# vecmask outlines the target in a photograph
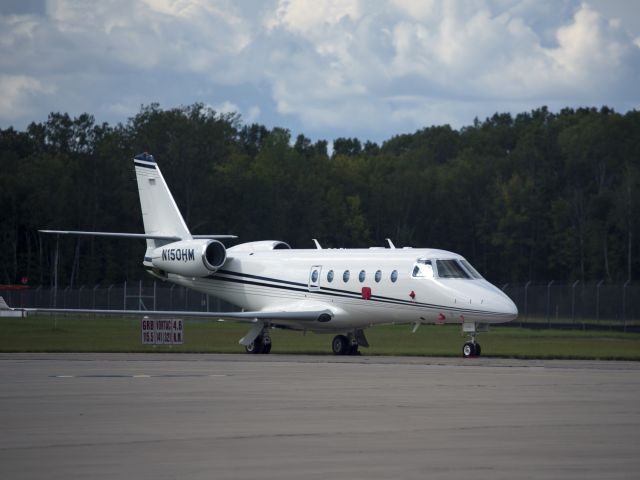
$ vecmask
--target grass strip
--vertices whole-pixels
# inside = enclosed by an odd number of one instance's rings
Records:
[[[0,318],[0,352],[179,352],[202,353],[243,353],[244,349],[237,342],[251,327],[246,324],[201,320],[185,320],[184,345],[141,345],[140,318],[35,315],[24,318]],[[570,330],[531,330],[518,327],[501,326],[479,336],[478,340],[482,346],[483,356],[540,359],[583,359],[640,360],[640,334],[634,333]],[[460,356],[464,339],[459,326],[424,325],[414,335],[408,325],[373,327],[365,331],[371,347],[361,349],[365,355]],[[272,330],[273,353],[331,354],[330,343],[333,335],[310,334],[281,330]]]

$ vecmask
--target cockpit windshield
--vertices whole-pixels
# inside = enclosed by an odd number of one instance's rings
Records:
[[[466,260],[465,259],[461,259],[460,261],[465,268],[471,275],[474,279],[481,279],[483,278],[481,274]]]
[[[445,279],[449,278],[460,279],[481,279],[483,278],[467,260],[463,259],[430,259],[418,258],[414,264],[411,276],[413,278],[432,278],[436,277]]]
[[[472,278],[471,274],[466,272],[466,270],[459,264],[457,260],[453,259],[449,260],[436,260],[437,273],[440,278],[455,278],[468,279]]]

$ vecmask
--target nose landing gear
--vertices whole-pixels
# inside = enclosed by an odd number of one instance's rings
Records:
[[[473,357],[480,356],[481,354],[481,347],[479,343],[476,343],[472,341],[473,342],[466,342],[463,346],[462,352],[464,357]]]
[[[488,324],[464,323],[462,325],[462,331],[469,336],[469,341],[465,342],[462,349],[462,353],[464,358],[475,357],[479,357],[481,354],[481,348],[480,344],[476,342],[476,336],[481,332],[488,332]]]

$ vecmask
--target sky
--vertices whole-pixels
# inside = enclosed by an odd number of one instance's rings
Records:
[[[0,128],[24,129],[31,121],[44,122],[50,112],[68,112],[72,117],[88,111],[98,122],[125,123],[145,105],[156,102],[166,109],[201,102],[219,112],[239,112],[243,122],[288,128],[294,137],[302,132],[313,140],[351,137],[378,142],[429,126],[447,124],[457,129],[498,112],[520,113],[546,105],[554,112],[566,107],[607,105],[622,113],[640,108],[640,2],[619,0],[460,0],[456,1],[436,0],[121,0],[90,2],[83,0],[1,0],[0,5]]]

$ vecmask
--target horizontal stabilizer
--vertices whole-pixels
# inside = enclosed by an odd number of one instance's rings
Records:
[[[46,230],[45,230],[37,230],[41,233],[54,234],[77,235],[113,237],[127,238],[150,239],[158,240],[175,241],[182,240],[182,238],[177,236],[146,234],[131,233],[109,232],[79,231]],[[193,235],[193,239],[232,239],[237,238],[237,236],[231,235]]]

